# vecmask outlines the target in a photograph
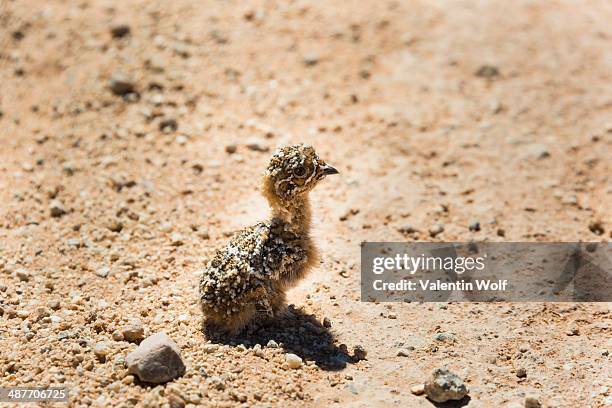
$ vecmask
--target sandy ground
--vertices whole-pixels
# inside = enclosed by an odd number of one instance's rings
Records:
[[[612,6],[611,2],[451,1],[244,2],[232,1],[0,1],[0,385],[67,385],[72,406],[254,406],[431,407],[430,401],[409,391],[436,367],[447,366],[463,377],[470,389],[470,399],[451,406],[486,407],[522,406],[526,394],[536,394],[544,407],[599,407],[610,405],[610,304],[361,303],[359,295],[359,242],[381,240],[602,241],[612,237]],[[313,192],[314,227],[323,262],[291,294],[293,318],[231,340],[205,338],[197,303],[197,277],[206,257],[234,231],[266,217],[267,208],[258,191],[259,177],[274,146],[303,141],[314,145],[322,158],[342,171],[340,177],[328,179]],[[138,317],[147,335],[164,330],[180,345],[188,373],[169,384],[153,387],[137,383],[124,367],[125,355],[137,346],[121,339],[124,324]],[[123,98],[110,92],[109,80],[120,73],[129,80],[136,93]],[[294,371],[284,367],[285,351],[304,357],[305,365]],[[357,344],[367,351],[367,361],[350,359]],[[455,341],[439,342],[432,337],[439,332],[453,333]],[[432,238],[427,230],[441,222],[445,231]],[[129,34],[112,36],[111,29],[128,24]],[[97,345],[107,357],[99,359],[93,351]],[[478,220],[481,231],[467,229]],[[402,235],[408,225],[417,232]],[[270,339],[281,347],[266,347]]]

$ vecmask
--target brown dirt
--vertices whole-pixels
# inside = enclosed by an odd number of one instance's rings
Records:
[[[0,2],[0,299],[0,386],[66,384],[71,391],[71,406],[157,406],[170,400],[210,406],[432,406],[426,399],[409,393],[436,367],[446,365],[463,377],[471,388],[469,407],[508,406],[535,392],[546,407],[600,407],[609,403],[610,304],[372,304],[359,301],[359,242],[380,240],[456,240],[565,241],[610,239],[612,223],[612,92],[612,7],[608,1],[538,3],[526,1],[465,2],[385,1],[327,2],[126,2],[96,1]],[[266,216],[266,206],[258,191],[258,177],[270,155],[247,147],[253,143],[264,149],[295,142],[308,142],[343,175],[326,180],[313,194],[316,234],[323,257],[321,265],[291,294],[295,318],[224,343],[216,351],[205,353],[197,295],[198,272],[208,254],[234,231]],[[123,358],[136,345],[112,337],[131,318],[140,318],[147,335],[164,329],[180,346],[189,371],[185,376],[165,386],[136,385],[123,366]],[[108,90],[110,76],[119,72],[133,78],[139,98],[123,99]],[[358,344],[368,350],[367,360],[338,365]],[[307,360],[300,370],[287,370],[283,365],[287,350]],[[113,39],[109,30],[120,22],[132,28],[128,36]],[[440,343],[431,337],[441,331],[455,333],[455,343]],[[60,200],[68,213],[52,218],[50,201]],[[91,350],[106,341],[107,362],[100,362]],[[432,239],[426,231],[437,222],[444,223],[444,232]],[[419,232],[404,237],[398,230],[408,224]],[[478,233],[467,230],[474,219],[483,227]],[[414,347],[407,357],[397,357],[397,349]],[[179,128],[159,130],[173,118]],[[264,347],[271,338],[282,344],[280,348]],[[263,357],[255,355],[255,343],[263,344]],[[516,368],[526,368],[527,378],[517,378]],[[326,317],[332,322],[329,331],[319,323]],[[604,232],[588,227],[599,220]],[[226,153],[227,145],[237,145],[236,153]],[[105,279],[95,272],[109,267]]]

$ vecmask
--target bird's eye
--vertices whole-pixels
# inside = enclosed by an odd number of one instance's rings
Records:
[[[306,168],[302,166],[299,166],[295,168],[294,167],[293,172],[294,176],[301,178],[306,176]]]

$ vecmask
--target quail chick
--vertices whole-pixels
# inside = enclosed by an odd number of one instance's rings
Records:
[[[268,201],[271,208],[271,215],[268,220],[261,222],[237,232],[225,247],[217,251],[207,264],[200,280],[199,288],[202,309],[206,317],[206,323],[233,334],[241,331],[250,321],[273,318],[283,313],[286,305],[286,291],[302,279],[318,259],[316,247],[310,235],[311,213],[308,196],[309,192],[327,175],[338,174],[337,170],[320,159],[312,147],[299,144],[281,148],[273,154],[263,178],[262,193]]]

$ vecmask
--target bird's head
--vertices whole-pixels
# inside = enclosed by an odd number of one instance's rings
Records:
[[[273,154],[264,176],[264,194],[270,199],[284,203],[290,202],[296,198],[306,194],[311,190],[324,178],[329,175],[338,174],[336,169],[328,165],[321,159],[317,155],[313,147],[307,145],[299,144],[280,148]]]

